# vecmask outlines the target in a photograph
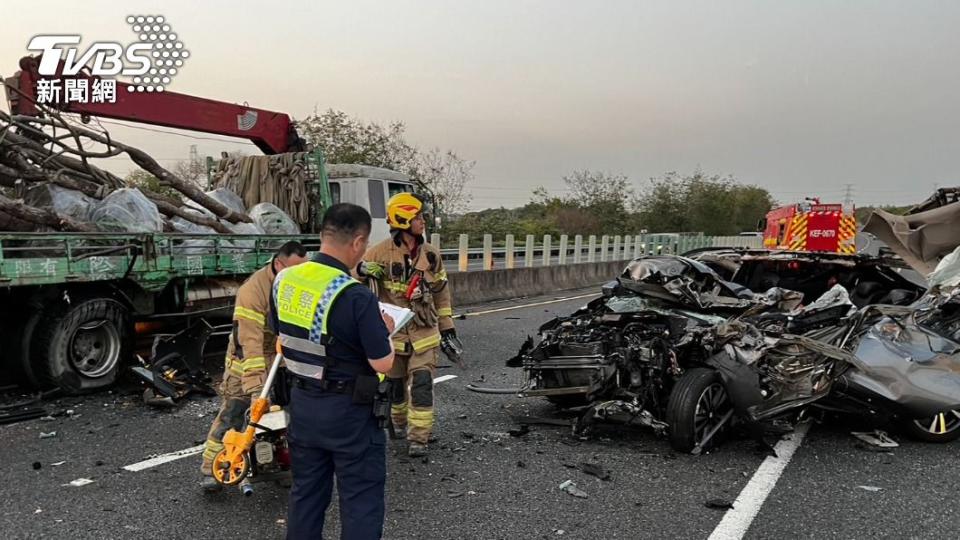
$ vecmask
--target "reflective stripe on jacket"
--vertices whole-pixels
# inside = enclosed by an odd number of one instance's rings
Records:
[[[411,309],[411,302],[405,298],[412,277],[419,274],[432,292],[432,302],[437,314],[437,324],[430,327],[421,327],[412,322],[392,337],[396,353],[407,354],[424,352],[440,345],[440,331],[453,328],[451,301],[451,292],[439,250],[431,244],[424,243],[420,245],[415,259],[410,257],[410,251],[405,244],[396,242],[393,238],[388,238],[371,247],[365,255],[364,261],[378,263],[383,269],[384,275],[376,281],[376,289],[380,301]]]

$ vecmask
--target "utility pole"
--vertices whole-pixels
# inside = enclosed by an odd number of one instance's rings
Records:
[[[848,208],[853,206],[853,184],[848,182],[845,186],[845,190],[843,202],[843,205]]]
[[[205,184],[202,179],[206,176],[205,171],[206,169],[199,157],[197,145],[190,145],[188,164],[188,170],[191,177],[187,180],[194,182],[199,185],[205,185],[208,190],[211,186],[208,177]]]
[[[190,145],[189,160],[190,165],[191,169],[199,166],[200,162],[198,152],[197,145]]]

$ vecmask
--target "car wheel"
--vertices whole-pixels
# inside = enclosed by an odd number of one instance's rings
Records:
[[[931,417],[906,421],[902,423],[904,430],[909,437],[926,442],[941,443],[950,442],[960,438],[960,410],[950,410]]]
[[[80,301],[47,313],[37,328],[31,348],[35,373],[44,386],[57,386],[67,393],[76,394],[100,389],[111,385],[116,379],[120,364],[132,354],[132,326],[129,311],[123,304],[111,299],[97,298]]]
[[[707,434],[720,424],[731,409],[732,405],[719,375],[715,370],[707,368],[695,368],[686,372],[673,388],[667,405],[666,420],[669,425],[668,434],[671,446],[677,451],[688,453],[699,447],[703,450],[713,447],[718,441],[723,432],[723,427],[704,444]]]

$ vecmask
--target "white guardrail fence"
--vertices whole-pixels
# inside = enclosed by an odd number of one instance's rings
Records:
[[[557,238],[546,235],[539,239],[532,235],[527,235],[520,241],[513,235],[509,235],[495,244],[492,234],[483,235],[483,247],[470,248],[470,235],[463,234],[459,236],[458,247],[443,247],[440,234],[431,234],[430,243],[441,248],[441,254],[445,261],[458,261],[455,267],[448,262],[447,269],[460,271],[504,269],[625,260],[649,254],[682,254],[699,248],[725,247],[762,248],[762,238],[758,236],[713,236],[666,234],[630,235],[590,235],[586,237],[578,234],[571,239],[568,235],[561,235]]]

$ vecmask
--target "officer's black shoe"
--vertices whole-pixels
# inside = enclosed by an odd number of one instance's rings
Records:
[[[201,487],[204,492],[209,493],[216,493],[222,491],[223,486],[216,481],[212,476],[204,476],[201,482]]]

